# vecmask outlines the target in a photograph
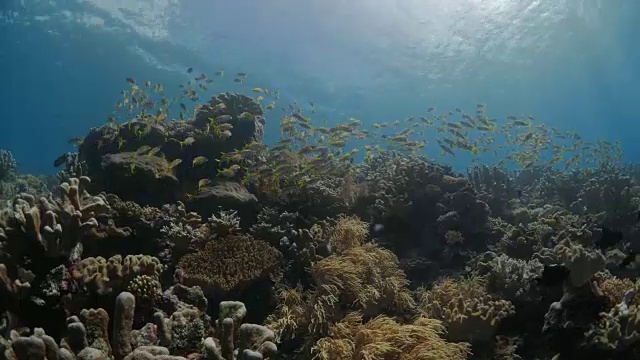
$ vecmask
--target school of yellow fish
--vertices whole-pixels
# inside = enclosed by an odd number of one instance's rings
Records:
[[[279,123],[280,139],[271,146],[254,142],[232,152],[220,154],[201,154],[191,160],[191,166],[198,167],[214,159],[219,163],[218,173],[211,176],[241,177],[244,183],[259,183],[277,190],[304,186],[327,175],[348,176],[358,164],[354,160],[359,157],[365,165],[381,152],[392,151],[435,158],[469,153],[473,161],[493,162],[501,166],[516,166],[522,169],[541,167],[586,171],[600,166],[620,162],[622,155],[620,144],[603,140],[587,141],[575,132],[561,131],[537,121],[534,117],[510,115],[503,119],[488,117],[484,104],[477,104],[473,112],[468,113],[459,108],[439,114],[434,107],[427,107],[423,114],[402,119],[367,124],[352,117],[339,124],[325,120],[319,123],[312,120],[317,111],[313,102],[303,106],[295,102],[283,108]],[[129,126],[141,140],[154,126],[168,121],[170,112],[179,107],[178,120],[191,119],[203,105],[195,103],[201,100],[200,93],[208,90],[208,85],[225,76],[222,70],[216,72],[210,77],[203,73],[192,78],[185,84],[179,86],[181,93],[171,98],[166,95],[162,84],[155,84],[147,81],[141,86],[132,78],[126,78],[129,88],[122,91],[122,98],[115,106],[113,114],[107,118],[107,127],[117,130],[112,132],[119,149],[124,146],[126,140],[117,138],[121,126]],[[220,115],[210,120],[203,132],[212,134],[223,140],[232,137],[231,115]],[[241,89],[255,94],[255,100],[267,111],[273,111],[280,96],[280,92],[260,87]],[[247,73],[241,72],[232,81],[242,85],[249,79]],[[181,147],[192,145],[194,137],[175,139]],[[211,179],[203,178],[196,186],[201,189],[211,183]],[[84,140],[80,137],[69,140],[69,144],[78,145]],[[157,155],[159,148],[136,152]],[[246,112],[237,116],[241,119],[251,119],[253,115]],[[174,168],[181,163],[174,160],[171,164]],[[187,73],[192,74],[194,69],[188,68]]]

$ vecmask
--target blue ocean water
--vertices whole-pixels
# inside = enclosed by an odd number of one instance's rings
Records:
[[[244,85],[235,84],[230,77],[211,90],[248,92],[254,85],[280,90],[282,107],[292,101],[317,103],[318,117],[337,122],[353,116],[365,122],[390,121],[424,113],[430,105],[445,111],[457,107],[473,109],[476,103],[485,103],[491,116],[528,115],[563,130],[577,130],[586,138],[600,137],[621,142],[627,161],[638,161],[640,150],[635,144],[640,128],[640,47],[636,46],[640,27],[640,1],[563,0],[394,0],[265,0],[70,0],[32,1],[1,0],[0,13],[0,147],[12,151],[23,173],[53,173],[52,161],[60,154],[73,149],[66,141],[72,137],[85,135],[90,127],[103,124],[125,85],[125,77],[162,82],[168,90],[187,80],[186,68],[193,67],[196,72],[210,73],[222,69],[229,74],[246,71],[250,77]],[[277,112],[267,119],[266,142],[277,139]],[[463,167],[465,159],[458,159],[456,165]]]

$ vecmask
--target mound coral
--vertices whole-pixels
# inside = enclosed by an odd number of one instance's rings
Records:
[[[224,238],[207,243],[202,251],[192,254],[188,254],[181,258],[177,266],[184,272],[184,285],[197,285],[202,287],[206,292],[225,291],[235,290],[261,278],[277,275],[282,255],[281,253],[264,241],[252,239],[250,236],[232,235]]]

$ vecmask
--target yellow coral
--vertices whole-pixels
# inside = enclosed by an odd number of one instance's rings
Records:
[[[218,290],[227,291],[246,285],[262,277],[278,275],[282,257],[281,253],[264,241],[255,240],[250,237],[241,235],[232,235],[222,239],[207,243],[202,251],[186,255],[180,259],[178,266],[184,273],[184,280],[186,285],[198,285],[207,291],[214,291]]]
[[[345,311],[358,311],[367,316],[374,316],[386,311],[392,313],[407,310],[411,310],[416,306],[411,293],[407,287],[408,281],[399,266],[397,257],[391,252],[372,244],[365,244],[345,251],[341,254],[328,257],[314,264],[312,268],[312,273],[316,283],[316,290],[308,293],[303,293],[300,289],[279,291],[279,305],[267,321],[267,326],[274,330],[281,341],[290,339],[296,336],[307,336],[303,351],[308,352],[316,339],[326,335],[331,325],[342,318]]]
[[[419,310],[426,317],[442,320],[447,327],[450,340],[459,341],[487,341],[492,337],[500,320],[514,313],[514,306],[508,301],[494,298],[487,293],[483,282],[478,277],[458,280],[445,279],[435,285],[433,289],[426,291],[422,290],[419,303]]]
[[[330,336],[320,339],[312,349],[314,359],[323,360],[344,360],[367,359],[394,360],[433,360],[440,359],[459,360],[466,359],[470,354],[470,346],[466,343],[448,343],[440,337],[446,332],[439,321],[431,319],[419,318],[414,323],[403,325],[386,316],[379,316],[363,324],[361,315],[356,313],[350,313],[344,319],[332,326],[329,331]]]
[[[379,247],[373,244],[367,244],[347,250],[339,255],[333,255],[314,264],[312,270],[313,277],[321,290],[340,298],[347,303],[351,303],[366,314],[377,314],[379,309],[386,307],[401,309],[411,308],[415,305],[410,292],[407,288],[408,281],[399,266],[398,258],[390,251]]]
[[[337,223],[330,238],[330,242],[332,249],[338,253],[340,253],[346,250],[362,245],[366,241],[368,234],[368,225],[356,216],[343,216],[340,216]]]

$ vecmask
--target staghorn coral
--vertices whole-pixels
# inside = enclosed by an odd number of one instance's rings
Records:
[[[231,210],[220,210],[218,214],[219,215],[213,214],[208,220],[209,227],[212,233],[219,237],[223,237],[234,234],[240,231],[240,219],[238,215],[237,211]]]
[[[515,312],[513,305],[508,301],[497,298],[487,293],[485,285],[479,278],[467,278],[459,280],[445,279],[439,282],[430,290],[422,290],[419,295],[419,303],[418,307],[421,314],[426,317],[441,320],[448,329],[448,339],[455,341],[484,342],[492,339],[500,322]]]
[[[243,287],[259,279],[272,276],[277,274],[282,257],[281,253],[264,241],[254,239],[246,235],[232,235],[206,244],[203,250],[193,254],[188,254],[180,259],[178,266],[184,273],[184,285],[196,285],[202,287],[205,292],[228,291]]]
[[[107,294],[123,290],[136,276],[145,275],[154,279],[158,279],[164,268],[164,267],[157,258],[146,255],[131,255],[127,256],[123,259],[119,254],[108,259],[102,257],[92,258],[94,257],[86,258],[77,263],[71,272],[72,278],[78,283],[99,294]]]
[[[345,360],[368,359],[401,360],[424,360],[441,359],[460,360],[467,359],[470,354],[470,346],[466,343],[450,343],[441,338],[447,332],[441,322],[433,319],[419,318],[408,324],[401,324],[386,316],[379,316],[364,323],[361,314],[351,313],[329,328],[329,337],[325,337],[317,341],[312,350],[315,359],[322,360]]]

